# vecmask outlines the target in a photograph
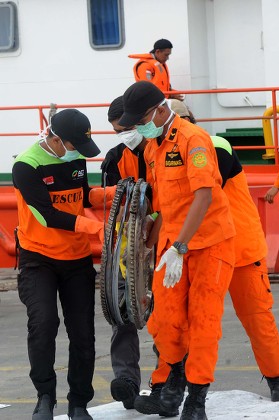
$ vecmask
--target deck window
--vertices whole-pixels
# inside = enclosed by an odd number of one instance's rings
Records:
[[[123,23],[122,4],[122,0],[88,0],[89,10],[90,38],[91,44],[94,49],[112,49],[121,48],[123,44]]]
[[[5,3],[0,3],[0,52],[7,52],[16,50],[18,47],[18,33],[17,22],[16,5],[12,2]]]

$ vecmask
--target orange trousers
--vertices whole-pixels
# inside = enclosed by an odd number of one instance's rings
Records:
[[[254,355],[262,375],[269,377],[274,377],[279,376],[279,335],[274,316],[272,312],[273,298],[271,291],[270,284],[267,272],[266,260],[263,259],[256,264],[252,264],[242,267],[235,267],[229,290],[235,311],[245,330],[250,340]]]
[[[267,273],[266,260],[262,259],[258,264],[252,264],[247,266],[235,268],[229,288],[229,292],[237,315],[243,326],[250,340],[254,355],[262,375],[269,377],[275,377],[279,376],[279,333],[276,325],[276,321],[271,309],[273,304],[273,297],[271,292],[269,279]],[[163,383],[166,381],[170,371],[169,365],[159,356],[157,367],[152,374],[152,384]]]
[[[156,371],[152,377],[152,383],[165,382],[166,377],[162,380],[158,380],[161,373],[166,370],[165,362],[172,364],[182,360],[187,352],[189,353],[186,363],[187,378],[190,382],[198,384],[206,384],[214,381],[214,372],[218,356],[218,342],[222,335],[221,326],[221,320],[224,308],[224,299],[233,273],[234,251],[234,240],[231,238],[216,245],[200,250],[188,251],[184,258],[182,278],[174,287],[168,289],[163,286],[163,280],[165,272],[164,268],[158,272],[154,272],[153,282],[154,308],[147,324],[148,330],[152,336],[161,358],[156,379]]]

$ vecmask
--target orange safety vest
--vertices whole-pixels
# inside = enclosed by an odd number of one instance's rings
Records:
[[[42,212],[46,207],[49,214],[58,210],[65,213],[65,218],[77,216],[85,216],[84,207],[85,191],[82,185],[87,183],[87,176],[85,159],[78,159],[66,164],[58,158],[48,155],[40,146],[38,141],[24,152],[18,155],[15,161],[12,174],[16,173],[18,165],[24,163],[26,167],[25,173],[32,168],[34,181],[37,189],[30,193],[27,202],[25,197],[22,194],[22,187],[15,186],[15,191],[17,199],[19,223],[18,230],[18,236],[21,247],[32,252],[36,252],[51,258],[59,260],[73,260],[83,258],[92,254],[88,235],[87,233],[78,233],[73,230],[64,228],[63,226],[49,227]],[[44,198],[36,198],[39,181],[42,185],[40,192],[45,193],[49,198],[49,202]],[[25,184],[25,192],[27,187]]]
[[[133,153],[130,149],[126,147],[123,151],[122,155],[120,159],[117,164],[120,174],[122,179],[124,179],[131,176],[137,181],[139,177],[139,161],[138,156]]]
[[[138,59],[137,63],[135,64],[133,68],[135,79],[137,81],[146,80],[151,82],[155,85],[162,91],[167,91],[171,90],[169,73],[167,65],[159,62],[154,57],[151,53],[144,54],[132,54],[127,57],[132,58]],[[145,63],[146,69],[150,71],[150,78],[143,78],[139,76],[139,67]],[[168,97],[168,95],[165,96]]]

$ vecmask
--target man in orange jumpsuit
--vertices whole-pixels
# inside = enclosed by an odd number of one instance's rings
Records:
[[[173,45],[169,40],[165,39],[160,39],[154,43],[154,46],[150,53],[140,54],[130,54],[128,57],[138,59],[137,63],[135,64],[133,69],[136,82],[137,81],[149,81],[156,85],[161,91],[169,91],[173,90],[170,83],[170,79],[168,67],[166,63],[172,51]],[[184,96],[177,94],[171,95],[165,95],[168,97],[175,98],[179,100],[183,100]]]
[[[235,245],[235,267],[229,290],[236,313],[246,331],[251,343],[256,360],[262,375],[266,377],[271,393],[271,401],[279,401],[279,335],[274,316],[272,312],[273,299],[271,291],[266,262],[267,246],[258,212],[249,191],[245,174],[235,152],[226,140],[214,135],[212,139],[217,152],[219,166],[223,179],[224,190],[228,198],[236,230]]]
[[[157,251],[158,263],[153,280],[154,309],[148,322],[148,330],[152,334],[161,358],[172,367],[166,386],[162,389],[163,405],[169,409],[178,407],[183,399],[185,384],[184,366],[182,361],[189,348],[189,354],[186,364],[189,395],[186,400],[181,419],[206,419],[205,408],[205,400],[210,384],[214,379],[214,371],[218,355],[218,342],[221,337],[221,320],[223,312],[224,300],[232,275],[234,262],[234,239],[235,231],[227,198],[221,187],[222,181],[218,168],[216,153],[209,135],[202,129],[182,119],[170,110],[161,91],[153,83],[141,81],[134,84],[124,92],[124,113],[118,124],[128,127],[135,125],[139,133],[151,139],[146,147],[145,156],[148,168],[152,171],[162,218],[162,224]]]
[[[217,153],[219,168],[223,181],[223,187],[228,197],[236,230],[235,245],[236,258],[234,271],[229,290],[236,313],[250,339],[254,355],[262,375],[266,377],[271,393],[271,401],[279,401],[279,336],[274,316],[271,310],[273,303],[273,299],[268,278],[266,262],[267,247],[258,212],[250,194],[246,178],[238,158],[228,141],[220,137],[212,136],[212,140]],[[158,414],[161,409],[160,396],[153,392],[150,396],[140,396],[135,403],[135,407],[139,412],[147,414]],[[159,365],[152,375],[152,388],[162,387],[162,383],[165,383],[169,374],[170,367],[159,357]]]

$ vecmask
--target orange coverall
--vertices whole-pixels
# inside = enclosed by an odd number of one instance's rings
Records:
[[[177,238],[194,198],[194,191],[204,187],[212,188],[212,202],[199,228],[187,245],[189,249],[184,258],[182,278],[172,289],[163,287],[164,270],[155,271],[153,281],[154,309],[147,325],[162,359],[170,364],[181,361],[189,349],[189,356],[186,363],[187,369],[187,378],[191,383],[204,384],[214,381],[214,371],[218,354],[218,341],[221,337],[221,321],[223,310],[224,298],[232,276],[234,261],[234,238],[235,232],[227,198],[221,187],[222,180],[218,168],[216,153],[209,135],[202,129],[176,116],[166,137],[159,147],[156,138],[150,141],[145,150],[146,165],[152,172],[163,222],[160,233],[157,251],[158,260]]]
[[[235,267],[229,290],[236,313],[246,331],[250,339],[255,358],[262,374],[267,377],[275,377],[279,376],[279,336],[274,316],[271,310],[273,303],[273,298],[270,287],[265,257],[267,253],[267,247],[258,212],[249,192],[246,177],[243,171],[233,178],[227,180],[224,190],[228,196],[235,225],[236,231],[235,251],[236,255],[236,260]],[[243,217],[244,213],[247,217]]]

